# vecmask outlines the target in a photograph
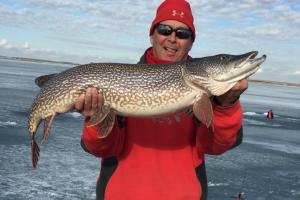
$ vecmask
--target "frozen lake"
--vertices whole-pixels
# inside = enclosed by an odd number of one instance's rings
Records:
[[[30,143],[27,131],[27,113],[32,101],[38,90],[33,81],[36,76],[62,71],[69,65],[47,64],[0,60],[0,162],[0,199],[10,200],[27,199],[33,200],[46,199],[64,200],[95,199],[95,184],[99,171],[99,160],[83,151],[80,145],[80,141],[83,117],[76,113],[70,113],[56,117],[51,130],[51,134],[45,144],[41,146],[41,156],[37,170],[31,170],[31,156]],[[300,200],[300,88],[277,86],[265,84],[250,83],[249,90],[240,98],[244,109],[244,139],[243,144],[231,151],[221,156],[208,156],[206,162],[209,186],[209,199],[218,200],[231,199],[230,197],[240,192],[244,193],[246,199],[265,200],[280,200],[284,199],[295,200]],[[267,120],[266,113],[269,109],[273,109],[275,116],[274,120]]]

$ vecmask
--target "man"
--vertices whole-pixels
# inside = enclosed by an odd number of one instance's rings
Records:
[[[99,138],[99,132],[96,126],[87,128],[86,123],[97,107],[103,105],[104,100],[102,95],[94,88],[87,89],[86,93],[81,95],[74,106],[86,117],[83,130],[82,145],[86,151],[102,159],[100,176],[96,188],[97,199],[129,200],[151,200],[187,199],[192,200],[207,199],[207,184],[204,158],[204,154],[221,154],[239,144],[242,137],[242,109],[238,99],[240,95],[247,87],[247,80],[242,80],[224,95],[214,98],[213,106],[214,118],[214,131],[201,124],[191,115],[179,112],[164,118],[147,118],[119,117],[110,134],[104,138]],[[150,29],[150,41],[152,45],[140,59],[140,63],[156,64],[187,60],[191,58],[188,54],[196,37],[192,13],[189,3],[183,0],[166,0],[158,7],[156,15]]]

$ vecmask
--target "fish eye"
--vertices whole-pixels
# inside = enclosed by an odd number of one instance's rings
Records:
[[[225,55],[220,55],[220,60],[226,60],[227,58],[227,56]]]

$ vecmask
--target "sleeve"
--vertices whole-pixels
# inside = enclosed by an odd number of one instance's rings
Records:
[[[104,138],[100,138],[99,135],[100,135],[97,126],[87,127],[87,119],[85,119],[84,124],[82,136],[81,144],[84,150],[93,155],[97,157],[108,158],[106,157],[117,156],[121,153],[124,145],[125,135],[125,128],[119,125],[119,120],[116,120],[116,121],[112,130],[108,135],[108,136]]]
[[[202,125],[197,129],[196,136],[196,141],[197,149],[200,155],[206,154],[217,155],[221,154],[234,147],[240,144],[242,140],[243,133],[242,128],[242,118],[243,110],[238,99],[232,106],[224,107],[220,106],[216,104],[213,104],[214,122],[214,129],[205,127],[207,126]]]

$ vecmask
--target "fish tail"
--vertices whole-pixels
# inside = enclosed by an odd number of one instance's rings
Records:
[[[37,168],[37,164],[39,159],[39,154],[40,150],[39,147],[34,138],[32,138],[31,142],[32,158],[32,165],[33,169],[36,169]]]

